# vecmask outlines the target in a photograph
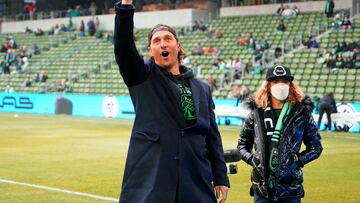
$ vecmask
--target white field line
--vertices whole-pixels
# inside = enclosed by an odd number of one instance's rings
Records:
[[[50,187],[38,185],[26,183],[19,182],[8,180],[0,179],[0,183],[4,183],[11,184],[19,185],[29,187],[35,188],[52,191],[64,193],[86,197],[102,200],[105,200],[114,202],[118,202],[119,200],[114,198],[106,197],[92,194],[79,192],[68,190],[61,189]]]

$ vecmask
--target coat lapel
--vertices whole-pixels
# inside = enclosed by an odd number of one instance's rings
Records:
[[[197,117],[199,116],[199,110],[200,98],[200,94],[199,90],[201,89],[199,83],[198,85],[198,81],[193,78],[191,78],[190,81],[191,88],[193,101],[194,106]]]

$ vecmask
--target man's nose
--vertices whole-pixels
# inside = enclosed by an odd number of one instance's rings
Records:
[[[162,40],[161,43],[161,48],[165,48],[167,45],[165,40]]]

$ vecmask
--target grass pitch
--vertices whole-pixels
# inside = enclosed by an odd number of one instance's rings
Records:
[[[119,197],[123,171],[132,123],[131,121],[63,116],[36,115],[28,114],[0,113],[0,179],[44,186],[108,197],[116,199]],[[342,133],[322,133],[324,151],[319,159],[305,166],[304,171],[304,185],[306,194],[302,202],[315,203],[322,202],[326,203],[333,202],[360,202],[360,134]],[[6,183],[0,181],[0,202],[12,203],[27,202],[110,202],[90,197],[80,196],[73,193],[65,193],[25,186]],[[231,186],[227,203],[240,203],[254,202],[249,195],[251,167],[242,162],[238,162],[238,174],[230,176]],[[220,127],[223,143],[225,149],[236,148],[240,127]]]

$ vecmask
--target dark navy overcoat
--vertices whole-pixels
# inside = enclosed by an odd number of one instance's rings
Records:
[[[152,61],[144,61],[139,55],[135,46],[133,34],[133,23],[134,7],[116,4],[116,13],[114,38],[116,59],[122,76],[128,87],[136,115],[130,141],[123,179],[120,203],[173,203],[178,196],[178,202],[185,203],[207,203],[216,202],[213,187],[219,185],[229,185],[223,153],[221,138],[216,124],[213,110],[214,106],[209,86],[203,82],[193,77],[189,77],[197,118],[197,122],[192,126],[186,127],[180,100],[180,91],[174,82]]]

